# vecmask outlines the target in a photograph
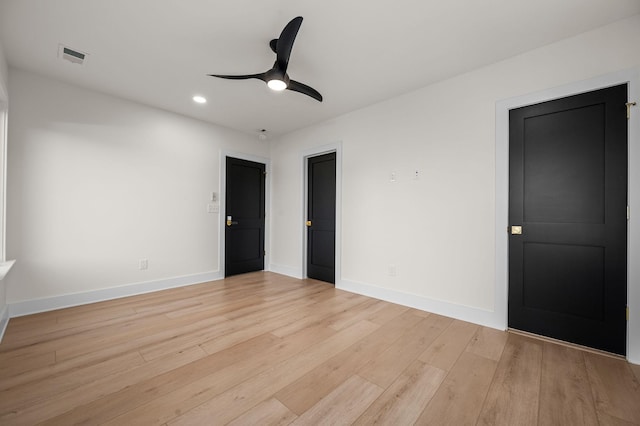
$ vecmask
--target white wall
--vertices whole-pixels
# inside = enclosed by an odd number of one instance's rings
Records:
[[[0,91],[6,95],[7,91],[6,92],[8,80],[8,65],[5,58],[4,54],[4,50],[0,42]]]
[[[116,288],[149,281],[169,285],[186,281],[175,277],[191,277],[196,281],[219,276],[219,215],[206,212],[212,190],[219,193],[220,151],[225,150],[268,157],[268,145],[250,136],[227,129],[70,85],[12,68],[10,72],[9,90],[12,101],[9,122],[7,243],[8,257],[18,260],[9,278],[8,298],[13,315],[65,304],[87,302],[92,298],[61,298],[59,296],[92,293],[105,298],[118,293]],[[138,270],[138,260],[148,258],[149,270]],[[39,298],[51,303],[34,304]]]
[[[504,326],[504,321],[495,314],[503,308],[496,303],[495,241],[496,101],[546,89],[621,70],[640,67],[640,18],[634,17],[439,83],[405,95],[287,135],[272,144],[273,215],[271,219],[273,235],[291,237],[272,240],[272,262],[280,270],[290,270],[302,275],[303,212],[301,151],[342,140],[343,155],[342,246],[342,273],[337,286],[496,327]],[[388,275],[389,265],[397,265],[397,277]],[[396,172],[396,182],[390,182],[391,172]],[[419,170],[419,180],[413,180],[414,171]],[[640,283],[632,282],[631,286],[640,288]]]

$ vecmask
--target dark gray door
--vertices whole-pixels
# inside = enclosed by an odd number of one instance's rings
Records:
[[[307,225],[307,277],[329,282],[335,284],[335,230],[336,208],[336,153],[330,153],[308,159],[308,202]]]
[[[622,85],[510,111],[510,180],[509,219],[512,226],[509,242],[509,327],[621,354],[626,353],[627,195],[627,121],[626,117],[627,85]],[[522,226],[520,235],[513,226]]]
[[[265,164],[234,158],[226,157],[226,204],[225,249],[225,277],[264,269],[265,208]]]

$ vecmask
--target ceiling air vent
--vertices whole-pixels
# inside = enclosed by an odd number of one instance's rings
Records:
[[[59,58],[70,62],[74,64],[84,65],[87,54],[70,48],[61,44],[59,45],[58,56]]]

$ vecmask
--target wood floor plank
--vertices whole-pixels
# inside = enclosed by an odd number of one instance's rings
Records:
[[[295,420],[297,416],[294,414],[285,406],[281,402],[274,398],[270,398],[251,409],[228,424],[228,426],[264,425],[275,426],[283,426],[288,425]]]
[[[37,425],[98,424],[115,426],[185,424],[289,424],[346,423],[421,424],[539,424],[594,424],[594,412],[600,425],[638,425],[640,367],[614,359],[479,326],[336,289],[333,285],[310,279],[301,280],[268,272],[257,272],[221,280],[11,319],[0,347],[0,425]]]
[[[625,421],[640,424],[640,383],[631,371],[629,364],[625,361],[604,356],[585,352],[584,356],[597,412],[601,412]]]
[[[421,318],[409,312],[405,312],[384,325],[355,344],[323,363],[300,378],[285,387],[276,393],[276,397],[281,401],[293,412],[297,414],[302,414],[346,380],[361,366],[365,365],[379,353],[385,350],[396,342],[405,330],[410,329],[419,322]]]
[[[32,371],[48,367],[56,363],[55,352],[51,352],[37,353],[15,357],[8,355],[4,357],[0,353],[0,390],[6,389],[15,385],[16,380],[19,384],[23,377]]]
[[[37,388],[28,383],[18,385],[0,392],[0,419],[8,412],[13,412],[17,410],[24,410],[47,401],[62,393],[72,390],[110,375],[142,365],[144,361],[138,352],[131,352],[109,359],[101,363],[88,365],[78,368],[70,374],[54,374],[39,381]]]
[[[385,306],[380,310],[376,312],[365,318],[368,321],[372,322],[376,324],[382,325],[402,314],[410,310],[410,308],[403,306],[395,304],[389,303],[385,303]]]
[[[582,351],[546,342],[543,345],[542,371],[540,390],[539,420],[540,424],[585,425],[598,425],[598,421]]]
[[[264,335],[214,355],[205,356],[186,364],[125,387],[121,387],[115,392],[75,408],[53,419],[53,423],[64,424],[93,423],[106,423],[118,416],[135,410],[142,405],[159,399],[177,388],[181,388],[199,380],[203,376],[209,376],[235,364],[236,359],[248,350],[257,353],[266,352],[282,343],[275,336]],[[132,422],[118,420],[115,424],[132,424]]]
[[[413,424],[418,418],[431,399],[446,376],[446,371],[426,364],[420,361],[415,361],[402,373],[362,415],[355,424],[359,425],[384,424],[394,425]]]
[[[456,320],[452,320],[450,324],[426,350],[420,355],[419,359],[424,362],[447,371],[454,365],[460,355],[465,349],[479,328],[477,325],[462,321]]]
[[[402,334],[395,344],[379,354],[372,360],[358,370],[358,374],[364,378],[384,388],[388,387],[402,372],[411,363],[430,346],[433,341],[450,325],[452,319],[433,314],[424,318],[414,326]]]
[[[8,341],[3,340],[3,346],[7,345],[6,347],[29,344],[35,342],[41,341],[45,335],[57,333],[58,337],[65,330],[76,329],[81,326],[88,328],[115,318],[128,318],[136,315],[136,313],[131,307],[119,309],[104,309],[100,311],[94,312],[89,316],[85,313],[80,313],[72,318],[67,318],[56,315],[54,319],[37,324],[39,333],[34,336],[33,329],[34,325],[26,322],[19,330],[16,325],[8,335],[7,333]]]
[[[610,415],[604,412],[598,411],[597,413],[600,426],[638,426],[638,423],[629,422]]]
[[[318,326],[311,329],[307,329],[283,339],[270,335],[274,339],[274,345],[257,352],[253,351],[237,358],[236,362],[226,367],[209,374],[203,369],[193,365],[185,372],[175,371],[176,380],[182,380],[166,386],[166,380],[162,379],[153,383],[140,383],[137,389],[132,387],[130,395],[117,395],[124,400],[135,398],[133,402],[137,403],[137,407],[129,411],[117,408],[118,414],[125,413],[107,423],[115,426],[124,425],[145,425],[150,423],[157,424],[166,422],[202,404],[241,383],[269,370],[313,346],[333,336],[337,332],[325,326]],[[134,397],[150,385],[155,387],[164,386],[167,392],[158,396],[149,401]],[[184,374],[194,374],[198,376],[197,380],[185,379]],[[238,413],[228,420],[231,420],[242,413]],[[269,395],[259,400],[268,399]]]
[[[234,330],[211,339],[206,339],[201,343],[201,347],[206,351],[211,354],[231,346],[252,337],[284,327],[292,323],[295,323],[307,316],[307,308],[313,307],[319,309],[330,304],[330,300],[322,298],[320,299],[310,297],[310,303],[298,301],[295,305],[289,305],[283,306],[278,309],[268,309],[264,312],[259,312],[238,318],[236,318],[235,322],[242,325]],[[321,324],[324,322],[319,320],[313,324]]]
[[[105,376],[98,380],[87,383],[65,392],[61,392],[44,400],[37,404],[31,405],[20,411],[15,411],[11,417],[1,418],[2,422],[6,420],[8,424],[17,424],[31,425],[43,422],[54,425],[71,424],[57,421],[56,418],[67,412],[76,410],[120,390],[125,389],[139,382],[144,381],[152,377],[160,376],[166,372],[177,368],[182,365],[186,365],[206,355],[198,346],[155,361],[141,365],[137,368],[124,371],[122,373],[109,376]],[[93,418],[96,412],[85,411],[80,417],[86,420]]]
[[[640,383],[640,365],[634,364],[629,364],[629,366],[636,377],[636,378]]]
[[[5,384],[7,388],[27,383],[40,382],[54,376],[71,375],[84,368],[90,368],[109,361],[113,363],[113,359],[119,359],[122,355],[139,354],[135,349],[125,349],[121,346],[116,345],[100,351],[95,351],[76,357],[53,363],[40,368],[34,368],[22,374],[14,376],[2,381],[0,388],[3,388]],[[172,354],[180,351],[176,350]],[[125,365],[120,365],[120,367],[125,367]]]
[[[277,307],[277,304],[269,302],[264,304],[262,309],[253,308],[252,315],[246,315],[231,322],[224,313],[224,320],[216,321],[216,325],[203,327],[195,324],[188,329],[182,328],[178,329],[174,327],[176,333],[169,338],[157,339],[157,341],[138,349],[147,361],[179,348],[185,348],[199,343],[209,354],[220,350],[270,331],[279,326],[295,322],[297,318],[295,308],[291,306]]]
[[[271,332],[277,336],[282,337],[296,332],[307,327],[323,322],[329,318],[332,319],[334,316],[350,310],[365,301],[361,298],[349,298],[337,296],[326,303],[320,304],[314,306],[309,309],[308,314],[296,321],[274,330]]]
[[[289,310],[293,307],[301,308],[301,300],[305,305],[310,306],[323,301],[331,299],[333,296],[327,289],[327,287],[317,286],[310,288],[292,288],[265,292],[258,303],[240,308],[230,309],[224,309],[224,313],[225,317],[231,320],[246,319],[249,317],[254,317],[262,312],[263,316],[265,311],[279,310],[277,311]]]
[[[460,425],[474,425],[478,418],[496,369],[498,362],[471,352],[464,352],[459,358],[434,396],[420,416],[415,424],[426,425],[434,424],[455,426]]]
[[[337,330],[341,330],[362,320],[366,320],[379,311],[384,308],[387,304],[381,301],[373,299],[365,299],[363,302],[353,307],[338,314],[332,316],[330,326],[331,327]]]
[[[177,337],[184,333],[188,333],[198,330],[204,330],[210,332],[216,332],[231,326],[224,316],[216,316],[193,322],[186,319],[168,321],[164,321],[157,317],[155,322],[147,323],[142,327],[131,326],[127,324],[108,330],[104,330],[91,336],[85,336],[85,339],[78,339],[55,351],[57,360],[65,360],[118,346],[124,351],[137,350],[148,345]],[[104,339],[104,333],[112,334],[111,339]]]
[[[6,352],[12,352],[26,347],[28,351],[34,351],[48,342],[50,346],[45,346],[44,350],[54,351],[65,344],[61,339],[67,339],[67,341],[71,341],[76,338],[82,333],[95,331],[106,327],[124,323],[137,323],[150,315],[137,314],[133,309],[129,309],[125,312],[116,311],[105,314],[104,318],[98,321],[93,318],[93,314],[84,313],[80,318],[89,316],[85,320],[77,323],[61,325],[54,320],[51,324],[45,324],[37,328],[39,332],[35,334],[27,329],[18,337],[5,342],[4,338],[0,350],[0,355]]]
[[[252,378],[232,388],[220,395],[204,403],[167,423],[171,424],[205,424],[210,417],[210,413],[217,413],[215,420],[223,424],[233,419],[262,400],[274,394],[287,385],[366,336],[376,330],[379,326],[367,321],[362,321],[339,332],[327,339],[302,352],[296,357],[276,365],[271,369]]]
[[[469,343],[466,350],[477,355],[483,356],[494,361],[499,361],[500,358],[508,337],[508,332],[493,329],[486,327],[480,327]]]
[[[318,425],[351,425],[357,419],[358,419],[371,403],[378,398],[383,391],[382,388],[354,374],[333,391],[324,397],[317,403],[294,421],[291,426]]]
[[[514,334],[510,334],[495,374],[477,424],[482,425],[536,425],[538,421],[538,409],[542,360],[542,342]]]
[[[168,327],[162,316],[143,316],[132,318],[121,321],[117,318],[109,320],[107,324],[102,323],[98,326],[90,325],[64,330],[54,336],[48,335],[44,336],[42,341],[34,344],[25,344],[18,347],[8,348],[3,343],[0,347],[0,352],[8,352],[13,356],[20,356],[55,351],[58,360],[69,359],[68,352],[75,352],[75,356],[81,355],[107,347],[113,346],[114,341],[118,338],[122,341],[130,343],[126,336],[134,329],[140,333],[148,327],[152,330],[154,327],[160,329]]]

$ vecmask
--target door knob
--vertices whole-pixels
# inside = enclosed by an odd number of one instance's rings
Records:
[[[237,221],[233,221],[232,218],[232,216],[227,216],[226,225],[229,226],[229,227],[238,223]]]
[[[312,225],[312,222],[309,220],[306,221],[306,226],[309,227],[313,226]]]
[[[522,233],[522,226],[511,226],[511,234],[514,235],[521,235]]]

